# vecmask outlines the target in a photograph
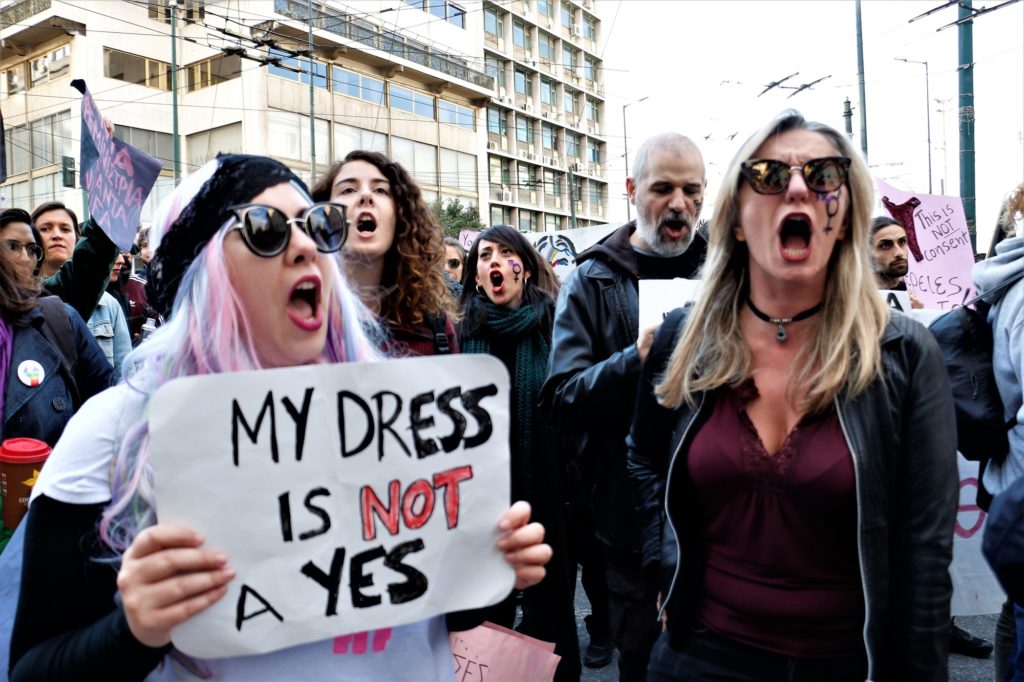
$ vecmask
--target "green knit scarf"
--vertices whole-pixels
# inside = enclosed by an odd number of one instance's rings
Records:
[[[494,337],[511,337],[516,339],[515,366],[509,368],[512,381],[511,391],[512,423],[512,457],[530,452],[535,434],[534,416],[540,391],[546,377],[549,359],[550,344],[545,330],[541,329],[543,305],[528,305],[515,309],[498,306],[489,301],[486,304],[486,318],[477,333],[470,337],[460,339],[460,347],[463,353],[490,354],[490,339]],[[521,472],[524,483],[532,478],[532,472]]]

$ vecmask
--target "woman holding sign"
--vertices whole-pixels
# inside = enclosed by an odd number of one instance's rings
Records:
[[[949,634],[950,566],[957,487],[953,406],[942,360],[934,341],[922,326],[884,306],[873,281],[867,248],[873,185],[867,166],[843,134],[787,110],[745,143],[727,170],[711,224],[703,293],[680,324],[663,324],[645,365],[627,453],[634,496],[644,518],[644,566],[661,586],[667,629],[653,651],[648,679],[812,680],[946,680]]]
[[[459,350],[453,323],[454,303],[441,272],[445,251],[442,235],[416,183],[401,165],[376,152],[353,151],[328,171],[312,189],[316,201],[332,201],[346,206],[351,227],[344,249],[345,271],[364,304],[377,315],[387,334],[380,345],[391,355],[429,355],[453,353]]]
[[[365,655],[338,656],[331,639],[260,655],[199,662],[170,647],[170,629],[222,598],[235,574],[228,557],[203,545],[203,537],[191,529],[158,523],[149,455],[147,404],[157,388],[175,377],[376,358],[376,351],[363,332],[366,313],[347,287],[334,255],[345,241],[345,211],[333,204],[313,204],[302,181],[276,160],[242,155],[221,155],[181,183],[162,205],[154,229],[155,255],[150,265],[149,302],[169,320],[129,357],[135,370],[122,384],[92,399],[71,423],[39,478],[28,518],[23,585],[11,647],[12,679],[108,679],[179,678],[184,674],[221,679],[288,679],[299,673],[308,678],[354,680],[451,679],[452,663],[445,620],[437,618],[394,628]],[[543,527],[528,523],[528,504],[514,505],[500,520],[498,546],[515,570],[518,588],[534,584],[542,578],[551,549],[542,544]]]
[[[524,592],[521,632],[556,644],[556,653],[562,657],[556,672],[556,680],[578,680],[581,672],[573,596],[576,575],[568,566],[566,531],[567,476],[548,420],[540,416],[537,406],[540,389],[547,375],[555,301],[558,288],[558,278],[532,245],[517,230],[504,224],[485,229],[476,239],[465,262],[465,285],[460,300],[463,316],[460,332],[462,353],[491,353],[504,363],[511,377],[511,498],[530,501],[536,519],[544,524],[554,555],[544,582]],[[488,619],[511,628],[515,619],[515,601],[511,599],[491,610]]]

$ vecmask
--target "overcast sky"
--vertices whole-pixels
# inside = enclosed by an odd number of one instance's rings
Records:
[[[605,127],[610,185],[610,222],[625,220],[622,107],[626,102],[630,155],[649,134],[672,129],[694,138],[708,163],[709,199],[717,192],[720,175],[743,140],[786,106],[796,107],[808,117],[844,129],[843,102],[848,97],[854,108],[854,143],[860,148],[860,107],[857,72],[855,3],[851,0],[598,0],[602,21],[606,95]],[[958,18],[955,5],[908,24],[909,19],[944,4],[945,0],[909,1],[865,0],[862,4],[869,165],[876,175],[896,186],[913,191],[928,192],[924,65],[895,61],[896,57],[929,62],[933,193],[959,194],[959,134],[957,129],[958,59],[957,27],[935,31]],[[976,183],[979,244],[987,244],[1001,199],[1024,178],[1024,1],[978,17],[974,22],[974,72],[976,119]],[[774,90],[757,97],[766,84],[799,71],[786,84],[799,85],[829,75],[812,89],[787,98],[793,90]],[[994,6],[1003,0],[993,0],[973,6]]]

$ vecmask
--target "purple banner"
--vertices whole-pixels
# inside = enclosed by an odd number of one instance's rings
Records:
[[[163,163],[111,136],[84,80],[78,79],[70,84],[83,95],[82,106],[81,151],[82,186],[87,190],[89,211],[96,222],[122,251],[130,251],[137,230],[142,206],[152,189]]]
[[[975,295],[971,272],[975,261],[961,199],[957,197],[906,192],[877,179],[878,188],[886,211],[907,230],[909,271],[905,280],[908,290],[912,292],[929,308],[947,310],[960,306]]]

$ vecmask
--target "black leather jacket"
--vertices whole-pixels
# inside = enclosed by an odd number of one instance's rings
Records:
[[[575,489],[585,499],[576,501],[589,507],[598,539],[617,550],[640,553],[640,526],[633,511],[626,471],[625,448],[641,367],[636,342],[638,335],[638,263],[629,239],[636,225],[632,222],[617,229],[578,257],[577,267],[560,290],[555,312],[549,373],[541,395],[542,405],[549,411],[567,452]],[[674,259],[675,277],[694,277],[707,249],[704,236],[698,233],[684,255]]]
[[[955,417],[946,371],[936,343],[924,327],[899,313],[893,313],[883,335],[882,375],[857,397],[836,399],[836,411],[854,461],[857,508],[858,553],[864,596],[864,638],[870,680],[946,680],[952,586],[948,570],[952,555],[953,526],[958,500]],[[644,568],[652,573],[675,565],[665,604],[672,643],[680,648],[691,630],[699,604],[704,562],[696,499],[686,462],[687,450],[702,422],[710,415],[714,401],[697,395],[698,407],[670,410],[657,405],[651,386],[666,364],[667,354],[652,354],[643,371],[637,407],[628,443],[628,467],[635,501],[643,520]],[[679,562],[663,545],[674,529]],[[677,332],[663,327],[655,343],[673,345],[665,336]],[[670,528],[662,528],[666,512]]]

